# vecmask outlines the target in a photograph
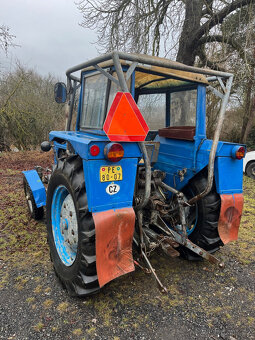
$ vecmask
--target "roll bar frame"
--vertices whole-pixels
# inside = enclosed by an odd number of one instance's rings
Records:
[[[72,73],[91,67],[93,67],[111,80],[117,83],[123,92],[129,92],[127,81],[136,68],[140,64],[144,64],[172,69],[205,75],[208,82],[210,83],[216,81],[221,85],[222,93],[210,85],[208,87],[213,93],[221,99],[221,105],[217,124],[209,157],[208,170],[208,176],[207,185],[204,191],[190,199],[187,203],[191,205],[209,193],[213,185],[214,169],[214,163],[219,139],[225,115],[226,109],[230,94],[233,78],[233,74],[225,72],[206,69],[190,66],[172,61],[151,56],[128,53],[116,51],[111,52],[103,55],[70,68],[66,71],[68,96],[69,102],[69,110],[68,121],[66,126],[66,130],[70,130],[75,92],[77,88],[77,83],[81,81]],[[151,187],[151,168],[144,142],[139,143],[144,158],[146,174],[145,193],[142,201],[136,209],[138,210],[143,208],[149,200]],[[114,78],[106,71],[99,66],[98,64],[112,59],[117,75],[118,79]],[[122,69],[120,59],[131,62],[131,64],[128,69],[125,76]],[[223,83],[222,79],[226,80],[226,84]]]

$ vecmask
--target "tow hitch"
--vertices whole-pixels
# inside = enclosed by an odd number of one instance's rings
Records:
[[[143,258],[149,270],[145,270],[146,273],[152,273],[154,276],[161,292],[163,293],[167,293],[167,289],[162,283],[157,275],[155,270],[152,265],[148,257],[152,251],[159,247],[168,255],[172,257],[180,256],[180,254],[176,248],[181,245],[187,248],[203,258],[207,260],[211,263],[217,265],[220,269],[224,268],[224,263],[222,262],[216,257],[197,245],[190,241],[187,237],[186,232],[184,238],[182,234],[170,229],[158,213],[154,219],[154,224],[162,231],[162,235],[154,234],[150,229],[142,228],[144,238],[149,235],[152,240],[153,237],[155,242],[151,242],[148,251],[146,248],[144,243],[140,244],[141,254],[141,258]],[[139,262],[135,262],[136,265],[143,269],[144,269]],[[134,237],[134,241],[137,246],[139,245],[136,239]]]

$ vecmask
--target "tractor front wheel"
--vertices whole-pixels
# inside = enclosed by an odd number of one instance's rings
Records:
[[[89,213],[88,208],[82,164],[81,159],[77,156],[72,156],[66,159],[59,159],[56,167],[52,175],[48,186],[47,195],[46,212],[48,239],[52,261],[56,273],[63,285],[68,291],[70,295],[77,296],[85,296],[96,292],[99,288],[96,269],[95,240],[95,228],[92,215]]]
[[[37,208],[35,200],[31,189],[25,177],[23,177],[23,183],[24,191],[28,208],[29,213],[32,218],[36,220],[40,220],[43,218],[44,214],[44,208],[42,207]]]

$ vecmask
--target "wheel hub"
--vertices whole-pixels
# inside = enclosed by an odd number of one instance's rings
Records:
[[[62,186],[57,187],[54,193],[52,204],[52,229],[55,245],[59,256],[62,262],[67,266],[71,266],[75,260],[77,252],[78,240],[78,225],[75,207],[73,199],[71,195],[65,186],[61,185]]]

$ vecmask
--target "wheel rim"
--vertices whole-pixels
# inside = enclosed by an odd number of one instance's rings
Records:
[[[29,210],[32,215],[33,212],[33,207],[31,197],[28,189],[28,185],[26,182],[25,187],[25,194]]]
[[[186,231],[188,236],[189,235],[196,229],[198,218],[198,207],[196,203],[195,206],[187,207],[185,207],[185,213],[187,224]],[[192,197],[196,196],[195,195],[191,189],[190,190]],[[185,195],[185,199],[188,200],[186,196]]]
[[[33,209],[32,202],[30,198],[31,197],[27,197],[27,201],[30,213],[33,213]]]
[[[74,262],[76,258],[77,253],[78,239],[78,225],[76,212],[74,202],[71,195],[65,186],[61,185],[55,189],[53,197],[51,211],[52,227],[52,231],[56,249],[61,260],[66,266],[71,266]]]
[[[190,207],[184,208],[188,210],[186,214],[187,218],[187,225],[186,232],[187,230],[187,235],[190,235],[195,229],[197,224],[198,214],[198,208],[197,203],[194,207]]]

